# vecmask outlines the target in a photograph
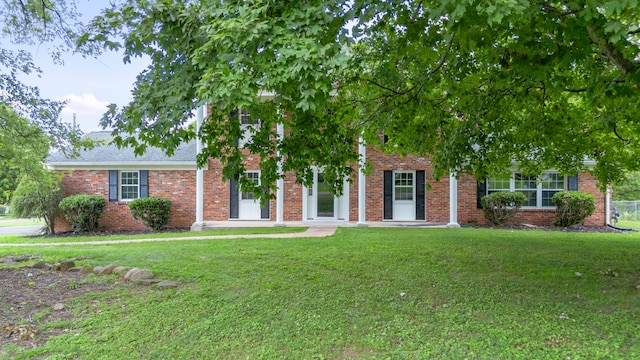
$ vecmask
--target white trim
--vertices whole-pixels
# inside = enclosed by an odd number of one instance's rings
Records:
[[[458,181],[454,173],[450,173],[449,187],[450,192],[449,196],[450,214],[450,220],[446,227],[453,228],[460,228],[460,224],[458,222]]]
[[[118,170],[118,201],[123,202],[130,202],[136,200],[140,198],[140,170]],[[122,184],[122,173],[137,173],[137,185],[129,184]],[[130,187],[130,188],[137,187],[137,197],[135,198],[122,199],[123,192],[123,186]]]
[[[195,161],[173,162],[151,162],[136,161],[132,162],[84,162],[80,163],[68,162],[64,162],[48,163],[47,165],[50,170],[103,170],[126,169],[138,169],[142,168],[152,170],[197,170],[197,165]],[[203,169],[203,170],[207,170],[208,166]]]

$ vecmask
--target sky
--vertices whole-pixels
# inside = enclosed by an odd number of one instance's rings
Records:
[[[150,62],[145,59],[134,59],[131,64],[124,64],[122,60],[122,53],[114,52],[108,52],[96,58],[88,57],[86,58],[79,54],[67,54],[63,57],[64,65],[59,65],[54,63],[45,46],[21,47],[31,51],[35,62],[44,72],[38,76],[29,76],[22,80],[27,84],[38,87],[43,98],[54,100],[64,100],[68,102],[61,115],[62,120],[69,123],[73,122],[74,113],[76,116],[76,124],[85,132],[103,130],[99,123],[100,119],[110,103],[114,103],[120,106],[126,105],[132,98],[131,93],[136,77]],[[87,20],[100,13],[101,8],[108,6],[109,1],[101,0],[78,0],[78,10],[83,16],[83,20]]]

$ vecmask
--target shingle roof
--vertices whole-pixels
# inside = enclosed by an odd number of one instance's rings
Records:
[[[191,163],[195,165],[196,157],[196,141],[181,144],[175,151],[172,157],[167,156],[163,150],[153,147],[148,147],[143,155],[136,156],[132,148],[118,148],[111,140],[112,136],[110,131],[96,131],[86,135],[95,139],[104,141],[105,145],[88,150],[84,150],[80,152],[80,156],[76,158],[70,158],[61,153],[53,153],[47,159],[47,164],[51,167],[64,166],[68,167],[93,165],[97,166],[104,165],[121,165],[144,164],[146,165],[161,164],[169,166],[172,164],[184,164]]]

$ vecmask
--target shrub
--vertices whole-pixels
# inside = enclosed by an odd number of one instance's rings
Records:
[[[152,197],[145,198],[139,198],[129,203],[129,208],[133,217],[142,221],[146,226],[158,231],[165,227],[169,219],[171,205],[171,201],[162,198]]]
[[[71,223],[75,232],[84,232],[95,231],[98,227],[98,221],[105,209],[106,205],[106,200],[102,197],[97,195],[82,194],[78,195],[75,195],[64,198],[60,204],[60,208],[63,212],[63,216]]]
[[[13,195],[11,203],[11,208],[12,214],[16,217],[22,217],[26,218],[35,217],[44,219],[47,229],[47,234],[55,234],[54,223],[54,218],[58,211],[58,206],[63,198],[65,191],[60,181],[53,176],[49,178],[42,178],[37,181],[32,179],[30,180],[24,179],[20,182]]]
[[[595,211],[595,198],[592,194],[576,191],[565,191],[556,193],[552,198],[552,202],[556,207],[556,215],[552,225],[562,227],[567,227],[584,223],[585,219]]]
[[[482,205],[485,218],[495,226],[499,226],[512,219],[513,219],[522,206],[526,203],[527,198],[522,192],[497,192],[482,197]]]

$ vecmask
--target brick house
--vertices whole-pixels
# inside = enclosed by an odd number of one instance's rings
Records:
[[[309,188],[295,183],[292,173],[279,180],[276,198],[263,207],[253,199],[253,193],[241,193],[234,182],[222,182],[222,165],[217,159],[210,159],[206,168],[198,170],[196,165],[197,143],[193,141],[180,146],[172,157],[168,157],[159,149],[149,148],[143,156],[135,157],[131,149],[120,149],[111,144],[83,152],[79,158],[69,159],[58,153],[50,156],[47,162],[50,169],[66,172],[63,181],[67,195],[88,193],[102,196],[109,201],[100,222],[109,230],[144,230],[144,224],[132,218],[127,206],[128,202],[139,197],[153,196],[169,199],[172,203],[171,215],[168,227],[199,229],[222,222],[248,220],[271,222],[276,226],[294,222],[316,223],[320,222],[349,223],[364,225],[374,222],[401,222],[439,224],[455,227],[467,224],[487,224],[479,204],[480,196],[497,191],[521,191],[527,196],[528,202],[515,221],[519,223],[550,225],[555,213],[550,197],[558,191],[575,189],[593,194],[596,200],[596,212],[586,220],[585,225],[604,226],[609,223],[610,198],[596,187],[596,179],[587,173],[566,176],[554,171],[545,172],[540,179],[524,176],[514,168],[510,178],[479,181],[467,174],[431,182],[428,177],[432,170],[429,159],[423,157],[390,155],[361,144],[358,152],[373,165],[374,170],[368,177],[359,171],[351,182],[345,181],[345,191],[341,197],[334,197],[326,188],[321,170],[315,168],[313,186]],[[247,176],[259,182],[258,159],[249,157],[246,162]],[[61,216],[56,221],[57,231],[68,231],[72,228]],[[107,141],[111,132],[93,132],[90,136]]]

